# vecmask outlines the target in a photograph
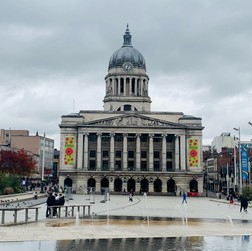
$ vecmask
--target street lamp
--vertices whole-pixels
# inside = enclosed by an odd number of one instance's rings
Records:
[[[240,127],[236,128],[232,128],[237,131],[238,131],[238,146],[239,166],[240,176],[239,174],[240,180],[240,193],[242,190],[242,168],[241,161],[240,144],[241,146],[240,142],[241,140],[240,131]]]

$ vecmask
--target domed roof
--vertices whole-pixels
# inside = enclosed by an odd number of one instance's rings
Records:
[[[141,68],[145,70],[146,70],[146,67],[145,60],[142,54],[136,49],[132,46],[131,41],[131,36],[129,31],[128,24],[124,35],[124,37],[123,35],[124,41],[123,45],[121,48],[114,52],[110,59],[109,64],[108,70],[115,67],[122,67],[122,65],[126,62],[130,62],[135,67]]]

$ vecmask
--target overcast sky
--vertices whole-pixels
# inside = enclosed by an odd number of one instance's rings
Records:
[[[9,129],[28,129],[33,136],[37,130],[41,136],[44,133],[55,140],[55,147],[59,148],[60,131],[58,126],[61,120],[61,116],[81,110],[103,110],[103,99],[105,95],[105,78],[111,54],[122,46],[124,33],[128,22],[133,46],[141,52],[145,59],[149,78],[149,94],[152,100],[152,111],[180,112],[202,118],[203,129],[203,144],[210,144],[214,137],[226,132],[238,135],[233,127],[241,127],[241,140],[252,140],[252,127],[248,123],[252,118],[252,0],[246,0],[154,0],[129,0],[125,1],[113,0],[66,0],[20,1],[0,0],[0,128]]]

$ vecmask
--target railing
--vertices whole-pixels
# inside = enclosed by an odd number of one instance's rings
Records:
[[[61,206],[57,205],[55,206],[51,206],[47,207],[50,208],[50,218],[53,218],[54,215],[53,214],[54,209],[56,208],[57,211],[55,216],[59,218],[61,218],[62,214],[62,210],[65,209],[65,212],[63,217],[76,217],[75,211],[76,212],[78,212],[78,216],[81,217],[90,216],[90,209],[91,205],[69,205]],[[81,208],[82,210],[82,216],[81,213]],[[86,209],[87,207],[87,211]]]
[[[13,212],[13,223],[19,223],[17,222],[18,216],[18,212],[22,212],[22,214],[25,210],[24,218],[24,222],[27,223],[30,218],[29,215],[29,211],[31,210],[35,210],[35,221],[38,221],[38,211],[39,207],[31,207],[27,208],[1,208],[0,211],[2,215],[1,220],[1,224],[5,224],[6,220],[6,212]],[[18,222],[20,223],[23,221]]]

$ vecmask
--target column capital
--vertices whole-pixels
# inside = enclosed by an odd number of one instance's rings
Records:
[[[129,135],[127,133],[123,133],[123,137],[127,137]]]
[[[97,132],[96,135],[100,137],[102,134],[101,132]]]
[[[167,137],[167,134],[163,133],[162,136],[163,138]]]
[[[137,133],[135,134],[137,138],[141,136],[141,133]]]
[[[86,132],[87,133],[82,134],[85,136],[88,136],[90,134]]]
[[[149,138],[153,138],[154,136],[154,134],[149,134]]]
[[[115,135],[115,133],[110,133],[110,137],[114,137]]]

